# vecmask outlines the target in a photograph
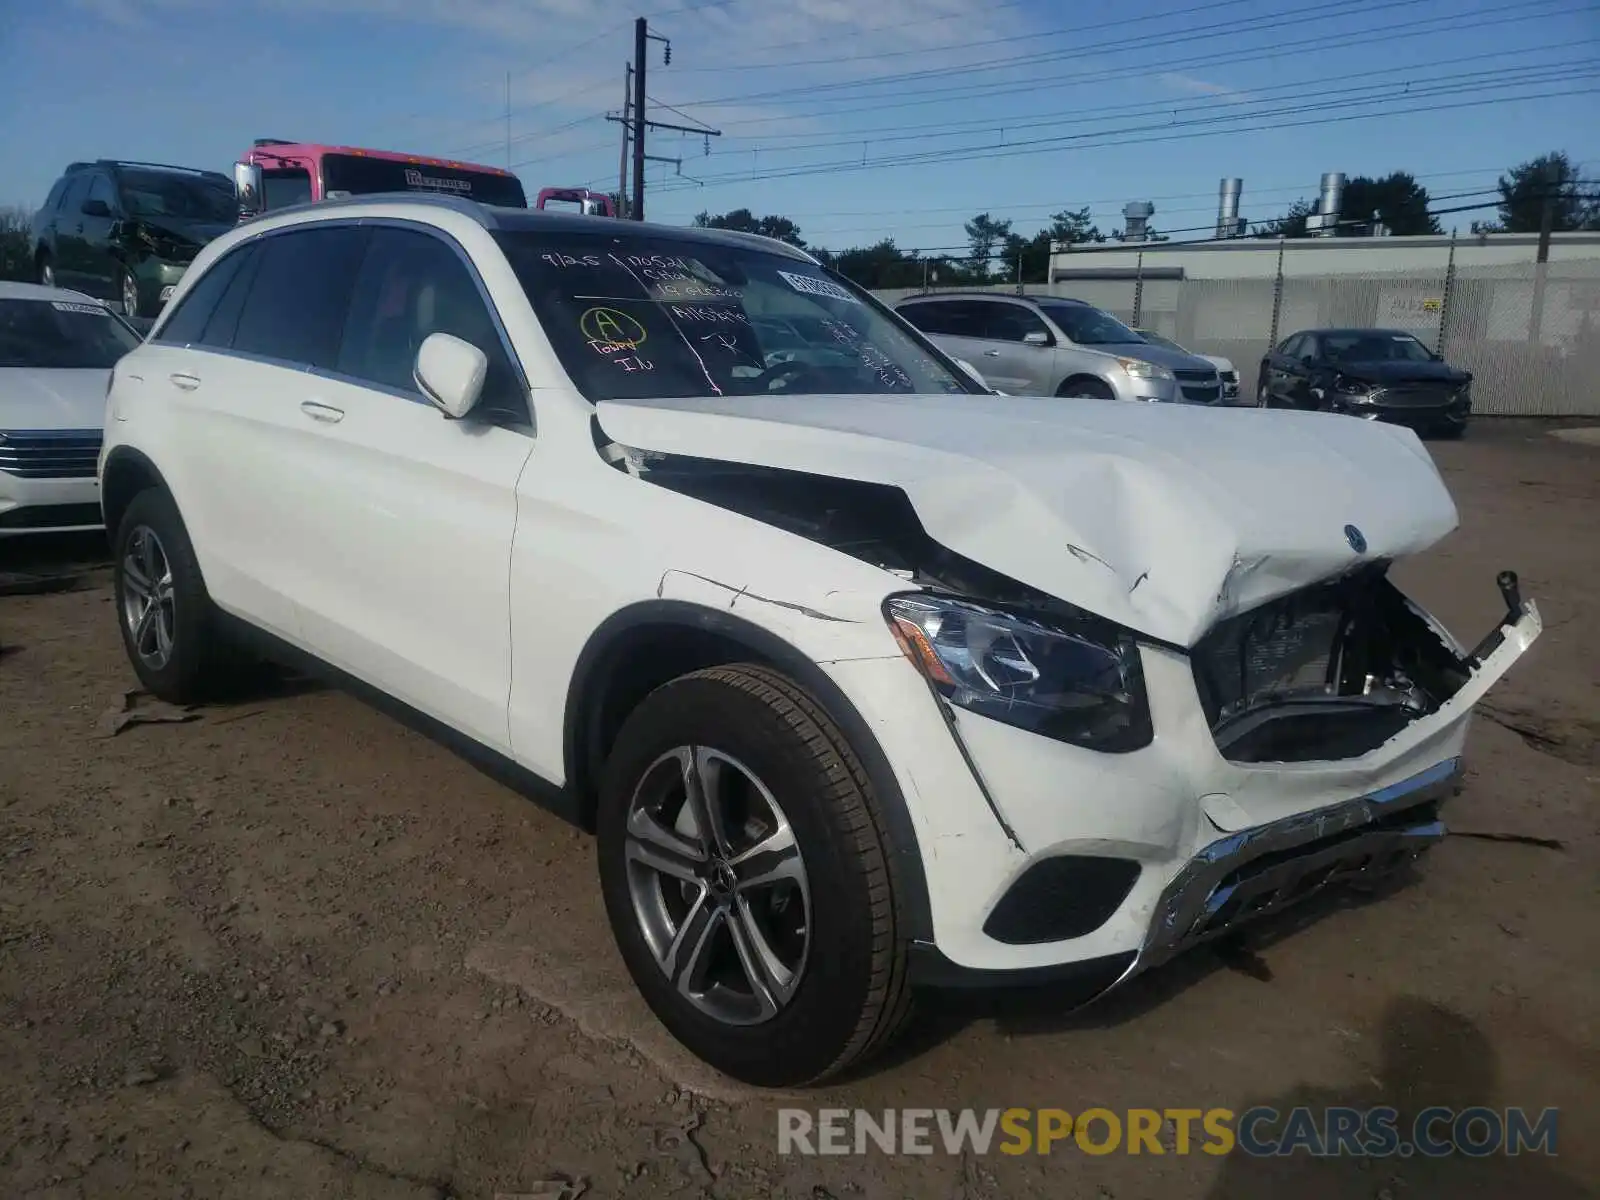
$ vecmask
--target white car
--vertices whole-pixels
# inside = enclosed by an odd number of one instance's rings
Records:
[[[1325,883],[1379,874],[1439,838],[1438,804],[1458,782],[1471,709],[1541,630],[1509,578],[1505,621],[1468,652],[1386,580],[1387,563],[1427,548],[1457,525],[1456,509],[1427,453],[1410,431],[1319,414],[1078,403],[991,394],[868,294],[786,244],[732,232],[610,222],[419,196],[330,202],[262,217],[208,245],[144,343],[116,367],[101,474],[123,641],[143,686],[175,703],[215,695],[244,651],[311,665],[421,723],[596,834],[599,881],[622,959],[658,1017],[686,1046],[731,1076],[784,1087],[826,1078],[884,1046],[902,1021],[912,987],[1074,978],[1092,995]],[[751,314],[788,323],[791,357],[769,363]]]
[[[1187,349],[1171,339],[1147,329],[1134,330],[1149,343],[1205,360],[1217,369],[1221,387],[1220,404],[1236,404],[1240,394],[1240,384],[1238,372],[1231,360],[1221,356],[1203,354]]]
[[[0,281],[0,537],[31,533],[99,529],[102,522],[96,470],[108,387],[112,365],[139,342],[139,337],[101,302],[75,291]]]

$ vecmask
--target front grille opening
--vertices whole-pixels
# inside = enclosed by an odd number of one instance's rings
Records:
[[[1201,701],[1218,747],[1230,761],[1249,763],[1336,760],[1357,757],[1383,744],[1412,722],[1438,710],[1470,677],[1469,667],[1377,566],[1297,592],[1220,623],[1195,648],[1191,658]]]

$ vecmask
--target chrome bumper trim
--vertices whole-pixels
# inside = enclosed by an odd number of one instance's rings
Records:
[[[1295,904],[1328,886],[1381,877],[1443,838],[1447,830],[1428,806],[1458,792],[1463,760],[1454,757],[1394,785],[1360,797],[1226,836],[1206,847],[1191,859],[1161,894],[1139,954],[1125,978],[1165,962],[1196,945]]]

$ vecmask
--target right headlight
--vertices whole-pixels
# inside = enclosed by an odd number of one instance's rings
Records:
[[[1119,363],[1130,377],[1142,379],[1157,380],[1170,380],[1174,378],[1173,373],[1166,368],[1146,361],[1132,358],[1117,358]]]
[[[1047,737],[1103,752],[1128,752],[1150,744],[1153,732],[1137,646],[1127,634],[1086,613],[1079,621],[1024,616],[953,598],[917,594],[893,596],[885,602],[885,616],[906,657],[944,698],[958,707]]]

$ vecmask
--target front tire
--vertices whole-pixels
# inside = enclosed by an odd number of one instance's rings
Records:
[[[1110,385],[1101,379],[1085,376],[1080,376],[1066,380],[1058,390],[1057,395],[1064,398],[1078,398],[1108,400],[1114,399],[1115,395]]]
[[[603,894],[617,944],[636,984],[659,1020],[695,1055],[732,1077],[761,1087],[810,1085],[838,1073],[884,1046],[904,1023],[910,1001],[904,940],[899,935],[888,844],[874,811],[866,776],[849,743],[816,702],[785,675],[745,663],[702,670],[668,683],[647,697],[624,723],[604,770],[599,800],[597,845]]]
[[[217,625],[215,610],[207,594],[193,547],[174,501],[164,490],[150,489],[138,494],[127,507],[113,538],[113,579],[115,608],[126,653],[144,689],[161,700],[184,706],[215,698],[230,677],[233,658]]]
[[[1262,379],[1258,384],[1256,402],[1257,407],[1265,409],[1271,407],[1271,394],[1266,380]]]
[[[49,253],[40,253],[36,267],[37,282],[42,286],[52,288],[56,286],[53,261]]]

